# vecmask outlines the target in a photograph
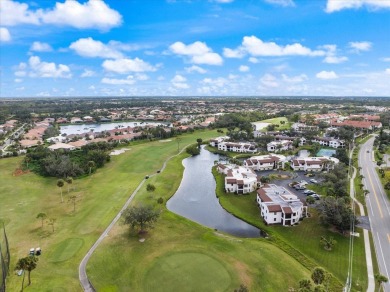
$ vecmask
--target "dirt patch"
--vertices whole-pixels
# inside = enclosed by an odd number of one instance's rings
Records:
[[[235,262],[234,265],[234,267],[240,279],[241,283],[248,287],[251,287],[252,281],[251,276],[250,278],[249,273],[247,267],[244,263],[240,262]]]
[[[25,174],[30,173],[30,170],[27,170],[17,169],[13,172],[13,176],[19,176]]]

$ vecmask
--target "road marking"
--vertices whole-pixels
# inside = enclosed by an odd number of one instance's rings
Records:
[[[388,240],[390,244],[390,234],[387,234]]]
[[[382,210],[380,206],[379,202],[375,189],[374,185],[372,181],[371,176],[369,171],[367,171],[368,177],[371,184],[372,190],[374,194],[377,205],[380,212],[381,219],[382,217],[383,219],[383,215]]]
[[[375,214],[374,214],[372,206],[371,201],[369,196],[367,196],[367,200],[369,203],[372,216],[375,217]]]
[[[383,261],[386,273],[386,276],[389,277],[389,276],[387,268],[386,263],[383,252],[381,245],[380,238],[379,239],[379,234],[377,231],[377,236],[380,249],[382,256]]]

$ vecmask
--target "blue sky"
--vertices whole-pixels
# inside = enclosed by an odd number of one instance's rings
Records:
[[[206,96],[210,95],[243,96],[266,96],[270,95],[299,96],[390,96],[390,0],[147,0],[98,0],[24,1],[0,0],[0,97],[34,96],[177,96]]]

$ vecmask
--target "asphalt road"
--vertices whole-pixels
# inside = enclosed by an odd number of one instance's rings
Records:
[[[377,167],[376,162],[374,162],[373,146],[374,138],[370,138],[366,143],[362,144],[359,153],[359,166],[362,168],[361,173],[364,177],[363,182],[366,188],[369,192],[366,198],[366,204],[370,221],[375,247],[380,273],[386,276],[390,281],[390,201],[388,199],[375,169]],[[390,292],[390,282],[383,284],[384,291]]]

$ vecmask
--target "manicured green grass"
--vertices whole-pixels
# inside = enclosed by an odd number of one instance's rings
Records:
[[[239,196],[232,194],[224,194],[221,188],[221,179],[217,179],[217,189],[219,186],[219,200],[224,208],[238,217],[266,231],[275,240],[275,244],[296,258],[299,258],[300,262],[311,270],[315,266],[321,266],[325,268],[329,271],[339,280],[339,284],[344,282],[347,276],[348,266],[349,237],[341,235],[326,228],[320,224],[319,215],[314,209],[309,210],[312,216],[303,220],[299,225],[291,227],[285,227],[277,225],[273,226],[266,226],[261,219],[259,209],[256,202],[256,194],[244,195]],[[353,286],[358,292],[363,286],[363,291],[367,284],[367,274],[365,262],[365,256],[363,236],[354,239]],[[320,243],[321,236],[328,238],[331,236],[338,242],[335,248],[330,252],[324,250]]]
[[[246,285],[250,291],[286,291],[289,287],[296,286],[300,279],[309,277],[309,271],[303,267],[300,263],[264,239],[241,239],[217,233],[212,230],[167,211],[164,205],[156,205],[163,211],[155,227],[147,234],[145,242],[141,243],[138,236],[135,232],[130,232],[127,226],[117,224],[93,256],[88,264],[87,271],[93,284],[98,291],[156,291],[199,291],[232,291],[242,284]],[[172,196],[180,184],[183,170],[182,161],[186,154],[182,154],[171,161],[164,172],[151,178],[148,182],[156,185],[156,190],[151,193],[146,192],[146,187],[142,188],[135,198],[134,204],[156,204],[157,198],[162,197],[166,201]],[[165,262],[174,254],[173,262],[177,264],[178,260],[188,254],[199,255],[211,262],[210,266],[204,264],[202,269],[208,271],[207,275],[197,269],[198,263],[186,263],[181,267],[167,269]],[[223,278],[229,279],[222,284],[215,285],[209,282],[210,276],[216,275],[216,283],[221,283]],[[195,279],[184,278],[183,271],[191,270],[189,276]],[[168,276],[177,270],[180,274],[171,279]],[[160,281],[161,275],[167,275],[164,281]],[[196,286],[184,285],[196,281]]]
[[[260,121],[261,122],[274,124],[280,126],[276,129],[279,130],[287,130],[291,128],[291,124],[289,123],[287,118],[285,117],[278,117],[276,118],[268,119]],[[281,124],[281,122],[284,122],[284,124]],[[266,132],[266,128],[262,130],[265,130]]]
[[[0,159],[0,220],[4,221],[9,241],[11,252],[11,269],[13,269],[17,260],[27,255],[30,248],[41,247],[42,251],[37,268],[32,273],[32,284],[28,289],[32,291],[49,291],[54,290],[81,291],[78,279],[78,265],[88,250],[121,208],[126,200],[146,175],[154,173],[161,168],[164,160],[177,153],[178,144],[174,138],[165,142],[156,141],[144,144],[125,146],[130,149],[121,155],[112,157],[112,161],[91,176],[74,180],[69,196],[65,185],[64,190],[64,203],[61,203],[60,191],[56,184],[57,178],[44,178],[31,173],[13,177],[13,172],[20,165],[22,157],[14,158]],[[195,142],[197,138],[208,139],[218,136],[218,132],[206,130],[180,136],[179,147],[182,148],[187,145]],[[7,291],[16,291],[20,289],[22,278],[11,274],[7,282]],[[41,229],[41,221],[35,217],[41,212],[45,212],[49,218],[56,218],[54,234],[46,222]],[[76,205],[76,212],[73,212],[73,205],[68,200],[70,195],[76,195],[78,199]]]
[[[161,257],[155,259],[145,276],[143,283],[143,291],[170,291],[174,290],[185,291],[223,291],[232,285],[232,278],[223,263],[211,256],[197,252],[184,252],[178,253],[176,252],[172,254],[167,253]]]

